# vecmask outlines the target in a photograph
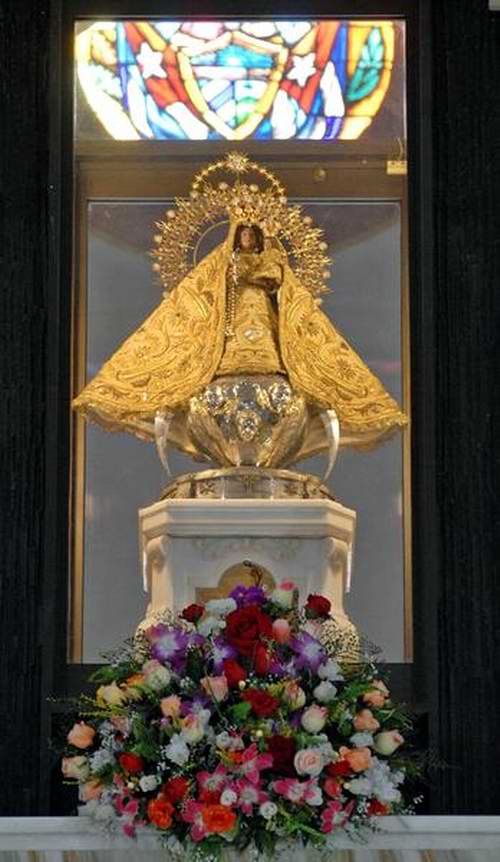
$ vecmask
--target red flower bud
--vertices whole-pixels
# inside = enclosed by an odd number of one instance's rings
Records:
[[[256,646],[254,656],[254,666],[256,673],[260,676],[265,675],[268,671],[270,663],[270,656],[268,651],[264,645],[261,644]]]
[[[132,774],[141,772],[144,766],[144,761],[141,757],[131,752],[125,752],[120,754],[118,759],[120,764],[124,770]]]
[[[245,680],[247,677],[247,671],[234,659],[226,659],[223,663],[223,670],[230,687],[238,687],[239,682]]]
[[[307,612],[316,617],[326,617],[330,614],[331,606],[331,602],[325,597],[315,594],[309,594],[305,608]]]
[[[349,764],[346,760],[341,760],[334,763],[328,764],[325,769],[326,773],[331,777],[335,777],[341,775],[347,775],[351,773],[351,768]]]
[[[204,613],[204,606],[202,605],[193,603],[185,608],[182,612],[181,617],[187,621],[192,623],[196,623],[201,617]]]

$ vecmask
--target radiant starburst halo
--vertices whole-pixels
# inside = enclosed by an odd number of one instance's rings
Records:
[[[270,170],[249,158],[246,154],[235,151],[205,167],[195,176],[188,198],[176,198],[175,209],[168,210],[163,221],[157,223],[158,232],[154,238],[156,246],[152,253],[154,260],[153,267],[165,289],[170,290],[182,280],[197,262],[196,257],[201,238],[218,224],[237,221],[259,225],[268,241],[279,243],[286,250],[292,269],[303,285],[314,294],[328,290],[325,283],[329,278],[330,258],[325,254],[327,247],[322,230],[314,226],[310,217],[303,214],[301,206],[288,204],[285,188]],[[214,181],[221,173],[236,175],[236,182]],[[248,175],[255,174],[261,184],[241,181],[242,174]]]
[[[227,169],[236,173],[245,173],[249,167],[249,158],[244,154],[236,151],[227,154],[225,161]]]

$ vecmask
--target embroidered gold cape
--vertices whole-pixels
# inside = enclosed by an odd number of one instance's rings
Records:
[[[176,413],[168,433],[173,444],[195,457],[199,456],[183,430],[188,400],[222,372],[219,368],[226,347],[225,324],[228,268],[231,264],[232,230],[227,241],[210,253],[182,280],[133,334],[124,342],[73,402],[74,408],[109,431],[127,431],[144,439],[154,439],[154,420],[157,410],[168,410]],[[303,447],[294,461],[329,448],[319,413],[321,409],[334,408],[339,418],[342,445],[369,449],[408,421],[397,403],[320,309],[311,293],[301,285],[282,253],[280,267],[282,279],[278,296],[279,348],[283,365],[292,386],[305,395],[311,407],[311,420]],[[278,251],[272,249],[273,268]]]

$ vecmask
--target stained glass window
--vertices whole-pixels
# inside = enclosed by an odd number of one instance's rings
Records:
[[[79,23],[76,39],[77,93],[77,133],[80,138],[108,135],[116,140],[199,140],[290,139],[315,140],[356,139],[369,130],[375,118],[385,110],[387,137],[404,136],[404,131],[391,125],[390,95],[395,86],[401,87],[402,24],[394,21],[330,20],[314,21],[126,21]],[[397,123],[405,122],[398,111]]]

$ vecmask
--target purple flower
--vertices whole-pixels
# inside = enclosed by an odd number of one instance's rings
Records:
[[[306,632],[302,631],[299,635],[290,641],[289,645],[296,654],[296,658],[294,663],[297,670],[301,670],[307,668],[313,672],[317,672],[318,668],[326,660],[326,653],[321,643]]]
[[[210,697],[201,692],[195,694],[192,699],[184,700],[182,702],[180,711],[183,716],[190,714],[197,714],[203,710],[210,709],[213,702]]]
[[[179,629],[169,627],[163,624],[158,624],[148,629],[146,635],[151,644],[151,653],[152,657],[164,663],[167,662],[175,668],[181,664],[185,663],[185,655],[190,639],[190,634],[186,633]]]
[[[225,660],[236,658],[237,654],[237,650],[225,641],[224,637],[218,636],[213,639],[213,647],[212,651],[213,669],[216,674],[219,674],[223,672],[223,664]]]
[[[250,605],[258,605],[266,601],[266,593],[260,586],[254,586],[246,587],[240,584],[234,588],[232,592],[228,595],[236,601],[238,608]]]

